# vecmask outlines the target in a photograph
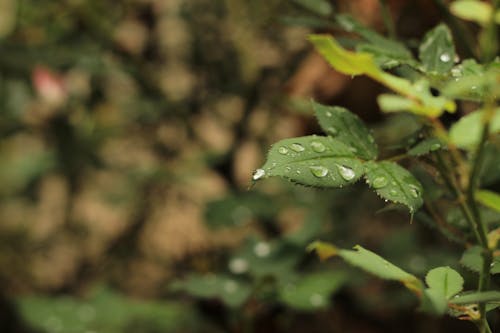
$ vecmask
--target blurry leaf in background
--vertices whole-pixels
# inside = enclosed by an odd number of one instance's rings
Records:
[[[198,324],[193,318],[197,318],[195,312],[186,305],[176,302],[170,302],[139,300],[133,300],[105,288],[96,291],[93,296],[88,299],[82,299],[70,297],[54,297],[34,296],[20,297],[16,301],[22,316],[30,326],[48,333],[61,332],[83,333],[93,331],[111,333],[131,333],[150,329],[146,332],[166,332],[186,329],[190,327],[194,328]]]
[[[16,22],[18,0],[0,0],[0,39],[5,37],[14,29]]]
[[[293,308],[305,311],[312,311],[327,307],[330,302],[330,295],[341,288],[347,280],[347,275],[342,271],[330,271],[324,272],[312,273],[299,278],[293,279],[282,286],[279,294],[280,300],[287,305]]]
[[[481,271],[483,262],[482,251],[481,247],[477,246],[473,246],[465,250],[460,260],[460,264],[466,268],[474,272],[478,273]],[[500,257],[496,256],[493,259],[492,266],[490,272],[492,274],[496,274],[500,273]]]
[[[477,110],[463,117],[451,126],[449,134],[451,141],[460,148],[473,149],[479,143],[482,133],[485,110]],[[490,132],[493,134],[500,132],[500,108],[497,108],[494,113],[492,118],[490,121]]]
[[[476,198],[479,202],[485,206],[495,210],[500,213],[500,194],[497,193],[492,191],[484,190],[480,190],[476,192]]]
[[[464,20],[472,21],[481,25],[486,26],[490,21],[491,16],[493,11],[491,4],[482,1],[472,0],[455,0],[450,5],[450,11],[456,16]],[[495,21],[500,25],[500,11],[495,14]]]
[[[434,138],[430,138],[424,140],[416,145],[410,149],[407,153],[412,156],[421,156],[429,153],[443,148],[445,144],[440,139]]]
[[[330,15],[333,11],[333,8],[328,0],[292,0],[293,2],[302,7],[312,12],[321,16],[326,16]]]
[[[231,307],[237,307],[242,305],[248,298],[251,292],[251,288],[249,283],[232,277],[221,275],[201,275],[193,274],[183,280],[176,281],[171,284],[169,289],[172,291],[183,291],[197,297],[208,299],[218,299]]]

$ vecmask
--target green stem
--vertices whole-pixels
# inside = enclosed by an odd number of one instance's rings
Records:
[[[474,162],[470,175],[469,181],[469,185],[467,189],[467,202],[472,211],[481,239],[483,250],[482,254],[483,258],[483,264],[479,280],[478,291],[485,291],[489,289],[490,281],[490,274],[491,264],[493,260],[493,256],[492,251],[489,247],[487,237],[488,229],[481,217],[476,201],[475,194],[480,184],[480,178],[485,156],[485,148],[490,132],[490,122],[496,106],[491,102],[487,102],[483,120],[483,128],[480,142],[476,151]],[[484,303],[479,305],[480,317],[479,327],[480,333],[488,333],[489,329],[486,316],[486,306]]]
[[[394,21],[392,18],[389,7],[387,3],[387,0],[380,0],[381,6],[381,12],[384,23],[387,30],[390,38],[396,41],[397,37]]]
[[[490,20],[481,33],[479,38],[479,42],[481,50],[481,60],[484,62],[488,62],[493,60],[497,55],[499,50],[498,35],[498,28],[496,24],[495,18],[495,14],[499,10],[500,6],[500,0],[492,0],[492,14]]]

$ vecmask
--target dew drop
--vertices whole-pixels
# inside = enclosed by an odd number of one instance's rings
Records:
[[[411,195],[415,198],[418,198],[419,196],[419,190],[414,185],[410,185],[410,187],[409,191]]]
[[[332,117],[332,113],[329,111],[328,111],[324,114],[328,117]]]
[[[343,179],[348,181],[353,179],[356,175],[354,171],[350,168],[341,165],[337,165],[338,169],[340,174]]]
[[[285,167],[285,169],[284,169],[286,173],[290,172],[291,171],[291,167]]]
[[[313,151],[320,153],[325,151],[326,149],[326,148],[323,143],[316,141],[314,141],[310,144]]]
[[[252,179],[255,181],[260,179],[265,176],[266,173],[264,169],[256,169],[254,173]]]
[[[317,177],[320,178],[327,176],[329,171],[328,170],[326,167],[322,166],[312,166],[308,167],[310,168],[312,174]]]
[[[334,136],[338,134],[338,130],[334,127],[329,127],[328,126],[327,131],[331,136]]]
[[[288,148],[287,148],[283,146],[282,146],[280,147],[279,147],[278,151],[280,154],[285,155],[289,152]]]
[[[451,56],[447,53],[442,53],[444,54],[441,54],[439,59],[441,60],[439,61],[445,62],[445,63],[450,61],[451,60]]]
[[[315,293],[311,295],[309,299],[310,304],[316,307],[317,307],[321,306],[325,304],[325,299],[323,295],[316,293]]]
[[[294,143],[290,145],[290,148],[296,152],[302,152],[306,149],[300,144],[298,143]]]
[[[265,257],[269,255],[271,251],[271,248],[269,244],[265,242],[259,242],[254,246],[253,250],[256,256],[261,257]]]
[[[435,143],[431,145],[430,148],[431,151],[435,151],[441,148],[441,144],[439,143]]]
[[[385,187],[388,183],[388,181],[386,177],[380,176],[381,177],[376,177],[373,181],[373,187],[377,189]]]
[[[233,258],[229,263],[229,269],[232,273],[236,274],[240,274],[245,273],[248,269],[248,263],[245,259],[241,258]]]

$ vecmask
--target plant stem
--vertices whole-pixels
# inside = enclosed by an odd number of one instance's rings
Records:
[[[469,185],[467,189],[467,202],[472,211],[481,238],[483,250],[482,254],[483,258],[483,264],[479,280],[478,291],[485,291],[489,289],[491,264],[493,259],[492,249],[489,248],[487,239],[488,229],[481,217],[476,201],[475,194],[480,184],[480,178],[485,156],[485,148],[490,132],[490,122],[495,110],[495,106],[493,102],[487,102],[485,108],[482,133],[480,142],[476,151],[474,162],[470,175]],[[479,325],[480,333],[490,332],[486,316],[486,304],[479,304],[480,316],[481,314]]]
[[[387,5],[387,0],[380,0],[382,17],[389,36],[392,40],[396,40],[397,36],[394,21],[392,18],[388,4]]]
[[[490,20],[481,33],[479,38],[479,42],[481,50],[481,60],[485,62],[492,61],[497,55],[499,49],[498,36],[498,28],[495,19],[495,15],[500,7],[500,0],[492,0],[492,12]]]

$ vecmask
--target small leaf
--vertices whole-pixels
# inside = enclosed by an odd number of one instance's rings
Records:
[[[456,16],[464,20],[472,21],[484,26],[488,24],[490,20],[492,13],[492,8],[490,4],[485,2],[474,0],[458,0],[450,3],[450,11]]]
[[[472,246],[465,251],[462,256],[460,260],[460,264],[466,268],[474,272],[479,273],[482,269],[483,261],[482,252],[482,248],[478,246]],[[494,256],[492,265],[490,269],[490,274],[496,274],[500,273],[500,258]]]
[[[422,195],[423,191],[422,185],[418,181],[411,173],[397,164],[389,161],[377,162],[370,161],[365,164],[365,178],[370,186],[383,198],[392,202],[403,204],[408,207],[412,214],[421,207],[423,203]]]
[[[412,62],[413,58],[411,53],[403,44],[383,36],[375,31],[364,26],[356,20],[351,15],[337,15],[336,18],[337,23],[348,32],[353,32],[360,35],[360,36],[369,43],[359,43],[356,49],[359,51],[370,53],[374,56],[376,61],[382,63],[390,61],[395,61],[399,64]]]
[[[250,295],[251,289],[248,283],[234,279],[230,277],[219,275],[215,276],[209,275],[200,275],[194,274],[182,281],[176,281],[171,285],[171,289],[175,291],[184,291],[196,297],[215,299],[220,299],[226,304],[231,307],[237,307],[243,304]]]
[[[490,208],[498,212],[500,212],[500,194],[496,193],[492,191],[484,190],[480,190],[476,192],[476,197],[477,201],[478,201],[485,206]]]
[[[351,148],[341,142],[330,137],[312,136],[307,136],[282,140],[272,146],[268,154],[267,160],[265,164],[262,168],[255,171],[253,178],[256,181],[264,178],[276,176],[288,179],[303,185],[319,187],[341,187],[355,182],[362,176],[364,171],[362,163],[353,153]]]
[[[482,133],[484,113],[484,110],[478,110],[463,117],[457,122],[453,124],[450,130],[450,140],[457,146],[461,148],[472,148],[479,143]],[[500,108],[497,108],[490,122],[490,130],[491,134],[500,132]]]
[[[314,13],[321,16],[327,16],[329,15],[333,12],[333,8],[329,2],[325,0],[293,0],[293,2]]]
[[[421,156],[440,149],[443,148],[444,145],[442,141],[436,138],[430,138],[422,141],[410,149],[407,153],[408,155],[413,156]]]
[[[375,159],[378,154],[378,148],[372,135],[358,116],[344,108],[336,106],[326,106],[313,102],[313,108],[320,125],[326,133],[350,147],[350,148],[355,155],[366,160]]]
[[[362,269],[382,279],[400,281],[409,289],[414,292],[419,293],[422,288],[422,284],[420,280],[414,276],[408,273],[384,259],[378,255],[358,245],[353,248],[356,250],[339,250],[337,254],[347,262],[352,265]]]
[[[328,62],[333,68],[342,73],[348,75],[357,75],[370,73],[376,75],[376,73],[380,71],[376,65],[371,55],[367,53],[357,53],[346,50],[339,45],[335,39],[327,35],[310,35],[309,39],[318,51]]]
[[[281,289],[279,293],[280,300],[289,306],[300,310],[311,311],[327,307],[328,306],[331,294],[343,286],[346,281],[346,277],[345,272],[333,271],[308,274],[297,281],[288,281]]]
[[[431,270],[427,273],[425,280],[429,288],[439,290],[447,299],[462,291],[464,281],[461,275],[457,272],[449,267],[438,267]]]
[[[444,314],[448,308],[447,299],[443,293],[438,289],[428,288],[423,291],[422,295],[421,304],[419,309],[424,312],[430,314],[439,316]]]
[[[450,303],[455,304],[464,304],[481,303],[500,302],[500,292],[496,291],[487,291],[485,292],[474,292],[456,296],[450,300]]]
[[[308,246],[307,249],[310,252],[315,251],[321,260],[325,260],[338,254],[338,250],[334,245],[324,242],[319,241],[315,241]]]
[[[419,57],[422,62],[424,70],[431,73],[444,74],[450,71],[453,66],[456,55],[451,33],[448,27],[444,24],[440,24],[432,30],[427,33],[424,38],[422,43],[419,48]]]

